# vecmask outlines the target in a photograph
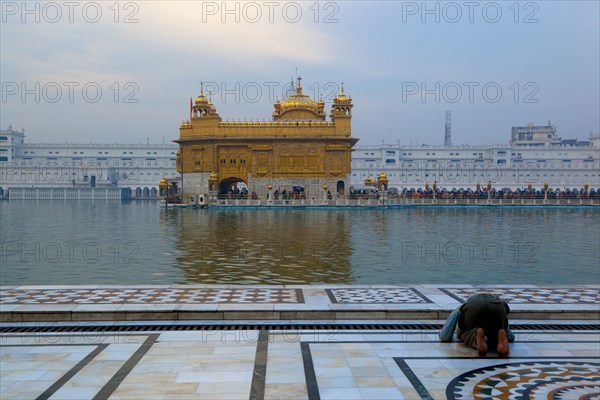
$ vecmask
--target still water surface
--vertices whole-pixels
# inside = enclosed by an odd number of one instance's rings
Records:
[[[16,202],[1,201],[0,205],[1,285],[230,283],[235,284],[397,284],[476,283],[499,284],[600,284],[600,210],[585,208],[560,209],[416,208],[381,210],[255,210],[233,209],[223,210],[163,209],[153,202],[110,203]]]

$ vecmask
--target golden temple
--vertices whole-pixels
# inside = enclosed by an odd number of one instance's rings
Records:
[[[204,95],[202,87],[191,108],[190,120],[181,123],[179,139],[174,141],[180,146],[177,156],[177,171],[182,174],[184,199],[192,196],[225,193],[243,181],[248,191],[263,199],[271,189],[281,191],[301,187],[306,198],[320,198],[328,188],[332,193],[347,194],[351,169],[351,149],[359,140],[351,136],[352,98],[344,94],[343,83],[340,92],[334,99],[331,108],[329,122],[326,117],[325,102],[321,99],[317,101],[302,93],[301,78],[297,77],[296,92],[281,101],[275,100],[271,121],[223,121],[211,101]]]

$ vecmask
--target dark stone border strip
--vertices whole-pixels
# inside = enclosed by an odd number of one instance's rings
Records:
[[[421,381],[403,359],[394,357],[393,359],[417,392],[422,400],[433,400],[433,398]]]
[[[292,304],[305,303],[305,299],[303,294],[303,290],[301,289],[295,289],[296,293],[297,302],[295,303],[285,303],[288,304]],[[284,304],[282,303],[272,303],[275,304]]]
[[[309,400],[320,400],[320,396],[311,352],[308,342],[300,342],[302,357],[304,366],[305,378]]]
[[[440,291],[457,301],[462,304],[463,302],[464,304],[465,300],[457,296],[453,293],[449,291],[445,288],[438,288]]]
[[[425,303],[433,303],[433,301],[428,298],[415,288],[409,288],[425,301]]]
[[[100,390],[93,398],[93,400],[99,400],[108,399],[114,392],[126,377],[153,345],[157,340],[159,336],[158,334],[150,334],[138,349]]]
[[[95,346],[96,348],[85,356],[84,358],[57,380],[48,388],[41,394],[35,400],[45,400],[49,398],[61,388],[68,381],[78,373],[109,345],[107,344],[60,344],[60,346]]]
[[[334,303],[338,303],[337,299],[334,294],[333,295],[332,289],[325,289],[325,291],[329,298],[332,304]]]
[[[263,400],[265,393],[265,387],[267,363],[269,330],[260,330],[259,333],[252,381],[249,399],[252,400]]]

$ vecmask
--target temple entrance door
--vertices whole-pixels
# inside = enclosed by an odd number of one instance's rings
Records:
[[[345,185],[344,181],[341,180],[337,182],[337,186],[336,190],[338,194],[343,195],[345,191]]]
[[[218,195],[232,195],[238,197],[242,197],[247,194],[248,190],[246,183],[243,179],[235,177],[231,177],[224,179],[219,182],[219,190]]]

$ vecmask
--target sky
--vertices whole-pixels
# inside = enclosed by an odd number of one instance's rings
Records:
[[[2,84],[0,128],[24,129],[28,143],[164,143],[178,138],[180,122],[189,118],[189,98],[199,95],[201,81],[223,119],[269,120],[275,95],[282,99],[292,79],[301,75],[305,95],[325,98],[327,111],[342,84],[353,100],[352,135],[360,139],[359,144],[444,144],[445,111],[452,111],[452,144],[507,144],[512,126],[553,123],[561,137],[585,139],[600,132],[600,2],[596,1],[430,1],[168,1],[24,2],[3,0],[0,4],[0,79]]]

